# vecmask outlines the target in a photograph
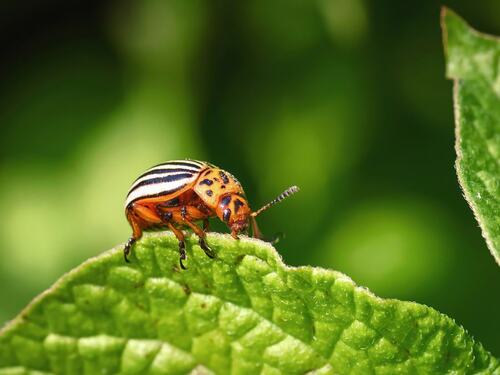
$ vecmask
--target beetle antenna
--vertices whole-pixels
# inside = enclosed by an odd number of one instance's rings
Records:
[[[250,213],[252,217],[255,217],[264,211],[283,200],[299,191],[299,188],[296,186],[291,186],[282,193],[276,198],[272,201],[262,207],[258,210],[254,212]]]

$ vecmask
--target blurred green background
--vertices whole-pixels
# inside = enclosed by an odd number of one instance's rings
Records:
[[[354,0],[278,1],[103,1],[50,0],[42,2],[5,0],[0,6],[1,51],[0,76],[0,221],[0,323],[12,318],[29,300],[52,284],[60,275],[84,260],[128,239],[130,230],[123,214],[124,197],[132,181],[149,166],[174,158],[205,159],[237,175],[255,209],[292,184],[300,185],[302,192],[259,218],[264,233],[286,232],[286,238],[277,246],[287,264],[307,264],[330,267],[345,273],[380,296],[418,301],[453,317],[495,354],[500,355],[499,297],[500,273],[461,194],[454,169],[454,130],[450,81],[445,81],[438,1],[418,2],[411,8],[406,2]],[[447,3],[481,31],[500,34],[500,1],[494,0],[475,2],[460,0]]]

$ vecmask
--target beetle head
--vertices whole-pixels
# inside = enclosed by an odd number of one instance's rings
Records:
[[[299,191],[298,186],[291,186],[282,193],[276,198],[256,211],[252,212],[245,197],[241,194],[237,193],[228,193],[221,196],[216,210],[217,216],[229,226],[231,230],[231,235],[236,239],[238,238],[238,234],[247,230],[250,222],[251,222],[254,237],[258,238],[262,238],[262,235],[259,230],[255,218],[259,214],[288,197]]]
[[[229,193],[221,196],[216,211],[217,215],[222,221],[226,223],[231,230],[231,234],[234,238],[238,238],[238,234],[247,230],[251,211],[247,201],[245,197],[237,193]]]

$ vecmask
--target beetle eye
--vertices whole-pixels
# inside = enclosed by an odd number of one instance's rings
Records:
[[[235,214],[237,214],[240,207],[244,206],[244,204],[240,199],[236,199],[234,202],[234,206]]]
[[[229,221],[231,214],[231,209],[227,208],[225,210],[224,208],[223,215],[223,219],[225,222],[229,222]]]
[[[229,195],[225,197],[221,200],[221,204],[224,206],[226,206],[230,203],[231,199],[231,196]]]

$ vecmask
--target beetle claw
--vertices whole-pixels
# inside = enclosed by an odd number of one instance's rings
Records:
[[[204,251],[207,256],[212,259],[216,257],[216,256],[212,249],[209,247],[204,238],[200,238],[199,241],[199,245]]]
[[[180,255],[179,260],[180,266],[183,270],[187,270],[182,261],[187,259],[187,257],[185,249],[185,242],[181,240],[180,242],[179,240],[179,253]]]
[[[179,260],[180,267],[184,270],[187,270],[187,268],[185,267],[183,263],[183,259],[181,257]]]
[[[131,237],[127,242],[123,250],[124,259],[127,263],[131,263],[129,259],[128,260],[128,256],[131,252],[131,247],[136,241],[137,240],[133,237]]]

